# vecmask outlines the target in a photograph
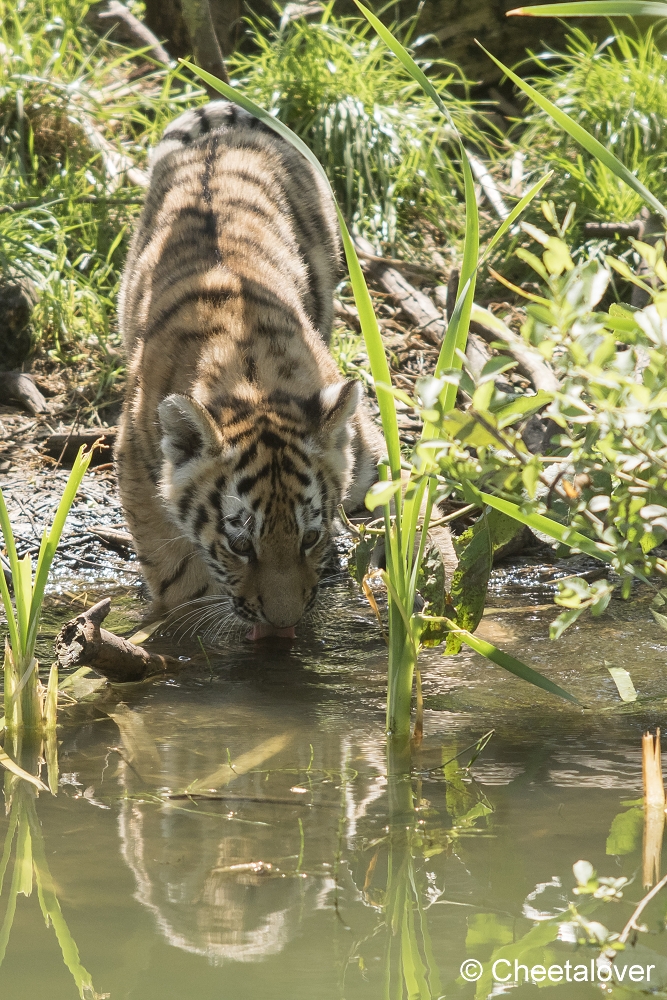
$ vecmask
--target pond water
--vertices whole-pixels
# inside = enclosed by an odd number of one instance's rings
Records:
[[[548,640],[552,567],[540,576],[527,559],[494,574],[493,604],[480,632],[579,696],[585,711],[542,693],[469,653],[446,659],[436,649],[424,653],[425,737],[412,755],[387,758],[383,729],[386,652],[373,616],[350,582],[328,588],[316,619],[302,628],[296,643],[271,639],[251,646],[234,635],[204,650],[191,636],[153,638],[152,647],[183,657],[183,670],[166,680],[114,689],[62,713],[58,736],[59,786],[57,797],[16,786],[9,815],[0,818],[0,846],[16,823],[0,904],[0,998],[74,1000],[78,995],[149,1000],[380,1000],[488,997],[510,991],[528,999],[547,985],[553,998],[667,994],[667,891],[654,899],[641,916],[649,931],[615,963],[625,973],[622,985],[590,983],[591,965],[601,947],[570,943],[566,910],[572,900],[584,917],[619,932],[642,896],[642,812],[632,804],[641,794],[641,732],[665,722],[667,703],[667,636],[650,619],[642,593],[633,604],[613,600],[607,616],[571,629],[556,645]],[[585,858],[601,875],[634,879],[617,902],[574,896],[573,864]],[[115,628],[131,627],[145,609],[132,587],[115,595]],[[635,705],[623,706],[604,662],[629,668],[640,697]],[[75,598],[62,595],[52,603],[45,633],[76,612]],[[563,968],[563,982],[525,983],[521,967]],[[27,836],[40,882],[27,897],[26,851]],[[482,964],[482,979],[466,984],[459,969],[471,958]],[[469,768],[477,740],[493,728],[493,735]],[[506,977],[517,958],[519,986]],[[586,971],[588,981],[571,981],[576,966]],[[55,921],[47,927],[39,904]]]

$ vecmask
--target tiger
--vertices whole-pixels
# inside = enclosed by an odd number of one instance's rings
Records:
[[[339,504],[349,512],[361,507],[385,449],[357,381],[343,378],[328,348],[333,324],[333,293],[339,277],[341,253],[335,206],[328,185],[302,154],[267,125],[232,102],[216,101],[185,112],[168,125],[151,155],[149,183],[144,206],[129,247],[119,296],[119,325],[127,358],[127,385],[115,456],[121,501],[156,614],[200,607],[213,619],[225,612],[248,628],[247,639],[276,635],[294,638],[296,625],[313,606],[330,552]]]

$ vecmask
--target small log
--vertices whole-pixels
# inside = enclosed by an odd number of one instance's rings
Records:
[[[116,434],[116,427],[110,428],[89,428],[78,430],[72,428],[69,432],[55,433],[46,438],[44,442],[44,449],[47,454],[66,465],[73,463],[81,447],[85,445],[88,449],[95,445],[92,464],[97,465],[110,461],[113,456],[113,450]]]
[[[17,403],[34,416],[40,414],[49,412],[49,407],[45,399],[29,375],[16,371],[0,372],[0,403]]]
[[[395,304],[399,306],[410,322],[418,328],[417,332],[426,340],[436,346],[441,345],[446,329],[446,323],[441,312],[427,295],[413,287],[403,274],[389,263],[384,263],[383,258],[376,256],[371,244],[361,237],[357,237],[355,243],[364,257],[368,260],[371,273]]]
[[[61,667],[68,669],[87,666],[114,683],[138,682],[155,675],[163,673],[173,664],[178,664],[178,659],[149,652],[142,647],[101,628],[101,623],[108,616],[112,602],[107,598],[94,605],[63,626],[55,641],[56,656]]]
[[[117,0],[107,0],[107,2],[94,4],[89,10],[85,18],[86,22],[99,34],[128,45],[130,48],[147,49],[142,55],[152,59],[161,64],[168,65],[171,60],[168,53],[151,30],[136,17],[130,10]]]
[[[133,550],[133,542],[132,535],[128,532],[120,530],[108,528],[91,528],[90,532],[102,542],[107,547],[124,555]]]

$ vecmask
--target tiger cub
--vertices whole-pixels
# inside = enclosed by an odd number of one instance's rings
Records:
[[[327,555],[336,508],[342,501],[348,510],[360,507],[384,448],[354,381],[343,381],[329,350],[340,248],[334,206],[326,185],[301,155],[265,125],[232,103],[218,101],[183,114],[168,126],[152,157],[150,187],[124,270],[118,314],[128,359],[128,384],[116,455],[121,497],[138,554],[158,612],[203,600],[250,623],[249,639],[280,631],[288,636],[314,602]]]

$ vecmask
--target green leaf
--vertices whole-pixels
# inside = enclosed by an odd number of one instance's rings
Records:
[[[371,511],[375,510],[378,506],[383,506],[389,503],[392,498],[401,488],[401,481],[388,480],[388,481],[374,483],[367,492],[365,499],[365,505]]]
[[[523,395],[493,412],[497,422],[498,428],[503,429],[519,420],[539,411],[552,402],[555,397],[554,393],[539,390],[535,395]]]
[[[495,376],[512,368],[517,366],[517,361],[505,355],[498,355],[489,359],[484,366],[480,374],[478,381],[478,386],[495,378]]]
[[[466,222],[463,257],[454,312],[451,316],[436,366],[435,374],[438,378],[445,370],[461,368],[461,357],[465,351],[474,296],[476,275],[479,259],[479,222],[474,180],[467,154],[448,109],[432,83],[401,44],[373,13],[358,0],[354,1],[380,37],[446,118],[457,136],[461,153],[461,164],[464,177],[464,190],[466,214]],[[444,414],[453,409],[456,399],[456,387],[448,383],[442,391],[441,402]],[[433,437],[433,425],[425,424],[423,437]]]
[[[549,693],[554,694],[579,706],[580,702],[575,697],[547,678],[490,643],[469,633],[465,630],[459,629],[453,621],[445,619],[448,626],[454,631],[458,633],[465,644],[488,659],[524,680]]]
[[[640,182],[636,176],[601,143],[587,132],[582,126],[531,86],[480,45],[482,49],[512,82],[518,87],[539,107],[544,111],[565,131],[588,152],[637,193],[652,207],[654,211],[667,218],[667,208]],[[557,5],[564,15],[564,5]],[[654,6],[662,8],[662,3]]]
[[[657,623],[667,632],[667,616],[656,611],[652,608],[650,608],[651,613]]]
[[[569,2],[516,8],[507,12],[507,16],[515,15],[541,17],[602,17],[627,16],[631,17],[648,16],[667,17],[667,3],[655,2],[648,0],[580,0],[580,2]]]
[[[631,703],[637,701],[637,693],[629,673],[626,669],[606,664],[608,670],[617,688],[619,694],[622,700],[627,703]]]
[[[54,518],[50,532],[43,537],[38,558],[30,608],[30,617],[27,641],[27,653],[31,656],[34,649],[45,589],[52,561],[55,555],[66,519],[78,489],[91,461],[92,449],[87,452],[82,446],[75,460]]]
[[[546,534],[554,540],[607,563],[611,563],[613,556],[612,552],[604,548],[574,529],[537,513],[524,513],[518,505],[482,492],[478,490],[466,480],[463,484],[464,493],[469,501],[489,505],[539,532]]]
[[[553,175],[553,171],[550,171],[536,182],[513,208],[509,215],[498,228],[489,242],[482,256],[480,263],[487,259],[498,242],[513,225],[527,207],[550,179]]]
[[[16,763],[4,750],[0,748],[0,765],[12,773],[34,785],[38,789],[44,791],[49,792],[49,788],[38,778],[25,770]]]
[[[533,458],[522,468],[522,480],[527,492],[529,499],[534,499],[537,485],[539,481],[541,472],[541,468],[538,460]]]
[[[617,814],[612,821],[606,844],[606,854],[611,855],[627,855],[638,849],[641,842],[644,822],[643,809],[639,808],[634,808],[625,812]]]
[[[565,611],[560,614],[550,625],[550,629],[549,634],[552,641],[557,640],[563,633],[567,629],[579,618],[585,609],[579,608]]]
[[[456,625],[473,633],[482,618],[486,602],[489,578],[493,563],[493,552],[512,538],[521,529],[517,522],[494,510],[487,509],[473,526],[452,541],[458,557],[458,564],[452,578],[450,600],[456,614]],[[463,639],[456,633],[450,632],[446,639],[445,654],[454,655],[459,653]]]

